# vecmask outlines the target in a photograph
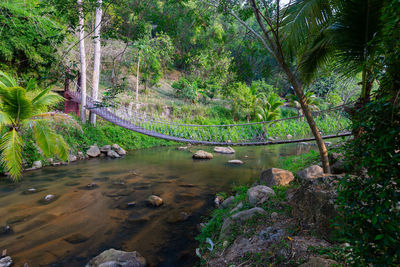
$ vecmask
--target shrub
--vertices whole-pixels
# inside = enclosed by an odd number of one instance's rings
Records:
[[[400,107],[382,100],[373,102],[356,115],[353,125],[355,129],[361,129],[361,135],[349,144],[347,150],[347,157],[355,166],[356,170],[367,168],[368,175],[364,177],[347,177],[342,180],[339,188],[338,203],[343,217],[343,221],[340,226],[342,235],[352,247],[351,259],[354,265],[359,266],[398,266],[400,262],[400,163]]]

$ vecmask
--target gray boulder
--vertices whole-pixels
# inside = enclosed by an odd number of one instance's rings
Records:
[[[224,208],[226,208],[230,206],[233,202],[235,199],[233,196],[231,196],[229,197],[223,201],[221,206]]]
[[[121,251],[113,249],[110,249],[103,252],[91,260],[85,267],[143,267],[147,265],[145,258],[135,251],[133,252],[129,252]]]
[[[317,165],[313,165],[309,167],[296,173],[300,178],[304,180],[308,180],[317,178],[325,176],[324,175],[323,168]]]
[[[90,146],[90,147],[86,153],[88,156],[92,157],[96,157],[100,156],[101,152],[97,145],[94,145]]]
[[[264,184],[269,187],[275,186],[278,185],[288,185],[291,181],[295,180],[292,172],[285,170],[276,168],[272,168],[267,170],[266,170],[261,173],[260,182],[260,184]]]
[[[222,240],[226,238],[231,234],[232,230],[235,225],[240,225],[256,216],[263,215],[267,215],[266,211],[261,208],[257,207],[250,209],[241,211],[225,219],[221,228],[220,237],[221,241]]]
[[[7,267],[11,266],[13,262],[10,256],[5,256],[7,257],[0,258],[0,267]]]
[[[125,156],[126,155],[126,151],[122,148],[120,147],[117,151],[116,149],[116,153],[117,153],[121,156]]]
[[[267,201],[271,196],[275,196],[276,195],[273,189],[263,185],[260,185],[252,187],[247,191],[247,199],[252,206],[254,206],[258,204],[261,204]]]
[[[112,147],[112,149],[116,151],[120,149],[121,147],[117,144],[113,144]]]
[[[107,152],[107,156],[111,158],[120,158],[120,155],[116,152],[112,150],[110,150]]]
[[[69,161],[72,162],[78,161],[77,160],[77,156],[76,156],[72,154],[70,154],[69,157]]]
[[[344,160],[340,159],[338,159],[335,163],[331,165],[331,172],[334,174],[341,174],[346,172],[345,164]]]
[[[39,161],[34,161],[32,165],[32,167],[33,169],[37,169],[42,168],[42,163],[39,159]]]
[[[101,147],[100,151],[101,149],[101,152],[106,153],[111,150],[111,145],[103,145],[105,146]]]
[[[229,147],[215,147],[214,150],[215,153],[230,154],[234,154],[235,152],[235,150],[233,148]]]
[[[212,154],[202,150],[198,150],[195,154],[192,155],[193,159],[212,159],[213,157],[213,155]]]
[[[244,164],[244,162],[240,160],[234,159],[236,160],[229,160],[228,162],[229,164],[238,165]]]

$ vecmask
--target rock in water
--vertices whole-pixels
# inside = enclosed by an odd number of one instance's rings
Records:
[[[49,194],[50,195],[46,195],[44,198],[44,199],[46,202],[50,202],[54,200],[55,199],[55,195]]]
[[[324,175],[323,169],[319,166],[317,165],[313,165],[309,167],[296,173],[301,179],[306,180],[314,179],[316,178],[323,177]]]
[[[162,205],[163,203],[163,202],[162,198],[159,197],[155,195],[152,195],[148,197],[146,201],[147,201],[147,203],[155,207],[158,207]]]
[[[188,147],[186,146],[181,146],[183,147],[178,147],[178,151],[179,150],[183,151],[188,149]]]
[[[120,156],[125,156],[126,155],[126,151],[123,149],[121,148],[116,151]]]
[[[228,163],[231,164],[239,165],[244,164],[244,162],[240,160],[229,160]]]
[[[110,150],[107,152],[107,156],[111,158],[120,158],[120,155],[116,152],[112,150]]]
[[[0,258],[0,267],[7,267],[11,266],[13,262],[10,256],[5,256],[7,257]]]
[[[81,160],[85,159],[85,157],[83,153],[83,152],[79,151],[77,154],[80,161]]]
[[[266,170],[261,173],[260,182],[260,184],[264,184],[269,187],[275,186],[278,185],[286,185],[290,183],[290,182],[294,180],[294,177],[292,172],[285,170],[276,168],[272,168],[267,170]]]
[[[34,161],[32,165],[33,170],[34,169],[37,169],[42,168],[42,164],[40,160],[38,161]]]
[[[113,249],[110,249],[103,252],[99,255],[92,259],[85,267],[145,267],[147,264],[145,258],[135,251],[133,252],[129,252],[121,251]]]
[[[222,202],[222,207],[225,208],[229,207],[234,201],[236,199],[232,196],[229,197]]]
[[[97,145],[94,145],[90,146],[90,147],[86,153],[88,156],[92,157],[96,157],[100,156],[101,153],[99,147],[98,149]]]
[[[259,185],[257,186],[251,187],[247,192],[247,198],[249,202],[252,206],[254,206],[258,204],[261,204],[268,200],[271,196],[275,196],[276,195],[273,189],[263,185]]]
[[[212,159],[213,157],[213,155],[212,154],[202,150],[198,150],[192,157],[194,158],[192,159]]]
[[[69,161],[72,162],[78,161],[77,160],[77,156],[76,156],[72,154],[70,154],[69,157]]]
[[[71,244],[77,244],[81,243],[86,242],[89,238],[79,233],[75,234],[74,234],[64,239],[67,242]]]
[[[229,147],[215,147],[214,150],[215,153],[230,154],[234,154],[235,152],[235,150],[233,148]]]
[[[111,150],[111,145],[103,145],[105,146],[101,147],[100,151],[101,149],[101,152],[106,153]]]

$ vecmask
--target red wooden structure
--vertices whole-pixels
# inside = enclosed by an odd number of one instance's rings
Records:
[[[70,79],[70,75],[69,68],[67,68],[65,80],[65,87],[64,96],[65,100],[64,105],[64,113],[70,114],[68,113],[75,113],[79,117],[80,111],[79,103],[73,100],[69,90]],[[80,84],[80,73],[78,73],[78,87]]]

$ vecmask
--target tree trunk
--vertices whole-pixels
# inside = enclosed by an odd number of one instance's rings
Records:
[[[84,34],[85,34],[84,29],[84,17],[82,5],[82,0],[77,0],[79,16],[79,34],[80,52],[81,74],[80,91],[81,89],[81,109],[80,114],[82,123],[86,123],[86,114],[85,110],[86,106],[86,57],[85,53]]]
[[[139,73],[140,63],[140,52],[139,50],[138,55],[137,71],[137,75],[136,90],[136,100],[138,103],[139,93],[139,75],[140,71]]]
[[[306,118],[310,128],[316,140],[319,149],[320,155],[321,160],[324,173],[330,173],[330,168],[327,148],[326,147],[321,135],[314,120],[310,109],[307,103],[307,101],[302,88],[296,77],[285,63],[286,62],[281,62],[282,67],[294,89],[295,92],[299,99],[300,104],[304,114]]]
[[[100,35],[102,15],[102,0],[97,0],[97,5],[95,18],[94,31],[94,52],[93,71],[93,75],[91,95],[92,99],[96,101],[98,97],[98,93],[100,73],[101,49]],[[95,126],[96,124],[96,115],[92,111],[90,115],[90,120],[91,124]]]

